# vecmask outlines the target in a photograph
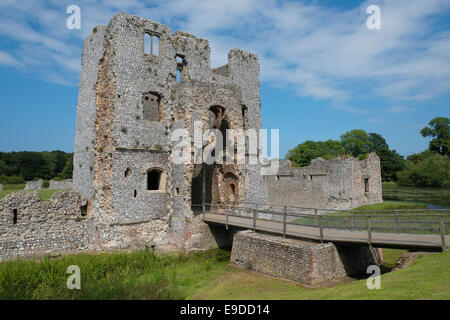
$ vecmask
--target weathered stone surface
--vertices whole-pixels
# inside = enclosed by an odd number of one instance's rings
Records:
[[[283,161],[277,176],[269,176],[265,177],[268,188],[268,200],[270,205],[288,205],[309,208],[339,209],[350,209],[366,204],[382,202],[381,174],[379,157],[375,153],[371,153],[362,161],[352,157],[340,157],[332,160],[314,159],[309,166],[301,167],[291,167],[289,161]]]
[[[366,271],[367,265],[376,264],[371,250],[367,247],[337,247],[331,243],[320,243],[280,237],[266,234],[257,233],[248,230],[236,233],[234,237],[231,259],[231,263],[239,267],[306,284],[312,285],[327,281],[340,279],[346,276]]]
[[[67,179],[62,181],[50,180],[49,183],[49,189],[52,190],[71,189],[72,189],[73,186],[72,179]]]
[[[106,27],[98,26],[84,43],[77,114],[77,128],[75,141],[73,187],[92,202],[89,214],[95,226],[92,246],[119,247],[150,245],[188,249],[204,248],[209,236],[203,234],[207,228],[191,209],[191,205],[203,201],[221,204],[237,201],[267,201],[267,190],[263,184],[259,166],[233,165],[177,165],[173,163],[172,147],[177,143],[170,140],[173,129],[186,128],[193,137],[194,121],[199,121],[202,129],[259,129],[261,125],[259,87],[259,64],[256,55],[237,49],[229,50],[227,66],[217,69],[210,69],[210,49],[208,41],[180,31],[173,33],[168,26],[123,13],[117,13]],[[148,171],[160,170],[165,185],[155,190],[148,190]],[[159,50],[153,54],[145,52],[144,34],[159,38]],[[203,176],[207,184],[204,193],[202,187]],[[178,70],[181,74],[179,83],[176,78]]]
[[[0,184],[0,191],[4,190],[3,189],[3,184]]]
[[[43,189],[43,182],[44,182],[41,178],[40,180],[34,181],[30,181],[26,182],[25,190],[39,190]]]
[[[86,248],[88,240],[85,233],[87,222],[81,209],[83,198],[79,193],[66,191],[56,192],[49,200],[41,201],[39,191],[23,191],[9,194],[0,200],[0,261],[21,256],[28,256],[61,252],[71,252]]]
[[[250,155],[259,155],[260,150],[247,150],[246,164],[175,164],[173,150],[178,141],[170,140],[175,129],[186,129],[193,138],[195,122],[199,122],[201,131],[216,129],[224,133],[226,129],[244,130],[261,128],[261,111],[259,77],[260,66],[256,55],[239,49],[229,50],[227,64],[214,70],[210,66],[210,49],[208,41],[180,31],[173,33],[168,26],[124,13],[117,13],[107,26],[97,26],[84,42],[78,99],[74,156],[73,189],[81,193],[57,193],[48,201],[40,201],[38,192],[12,194],[1,201],[2,222],[0,228],[1,254],[3,258],[46,252],[72,251],[81,249],[96,250],[137,249],[147,247],[168,250],[202,250],[224,245],[230,242],[233,233],[221,231],[202,222],[199,203],[211,203],[218,206],[240,202],[262,205],[272,204],[343,208],[381,200],[381,183],[379,179],[379,159],[372,155],[360,162],[354,159],[339,159],[329,162],[320,159],[313,161],[310,167],[294,169],[283,163],[278,177],[262,177],[260,164],[248,164]],[[146,34],[152,39],[159,38],[158,49],[151,53],[144,49]],[[50,189],[69,188],[69,182],[50,181]],[[43,180],[27,183],[27,190],[42,189]],[[369,190],[363,193],[364,179],[369,179]],[[202,150],[216,141],[201,141]],[[180,71],[180,82],[175,76]]]

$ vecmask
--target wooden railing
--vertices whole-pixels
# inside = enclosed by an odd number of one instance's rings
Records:
[[[319,229],[319,239],[322,243],[324,239],[324,229],[333,229],[350,231],[367,231],[367,241],[371,246],[373,233],[382,233],[440,235],[442,250],[446,250],[446,235],[450,230],[446,226],[450,224],[450,209],[408,209],[386,210],[340,210],[283,206],[281,210],[273,210],[273,206],[262,205],[249,203],[240,203],[233,205],[229,205],[205,203],[200,205],[193,205],[193,209],[198,208],[205,218],[205,213],[212,213],[225,216],[224,223],[228,230],[230,217],[240,217],[251,219],[251,227],[255,232],[257,228],[257,220],[264,221],[274,221],[282,224],[281,230],[273,230],[285,237],[287,236],[287,226],[292,225],[311,227]],[[309,213],[301,213],[303,211]]]

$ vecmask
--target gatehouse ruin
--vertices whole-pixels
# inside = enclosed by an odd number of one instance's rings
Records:
[[[84,42],[82,54],[82,70],[80,75],[74,152],[73,191],[55,194],[48,202],[39,200],[38,193],[23,192],[11,194],[0,200],[0,243],[1,259],[44,253],[125,249],[154,248],[165,250],[198,250],[209,249],[232,240],[225,232],[202,221],[201,213],[204,205],[224,206],[245,203],[258,203],[260,207],[276,205],[337,209],[349,209],[363,204],[381,202],[381,179],[379,158],[372,153],[363,162],[353,158],[339,158],[332,160],[315,159],[309,167],[293,168],[288,161],[282,161],[277,174],[268,176],[261,175],[262,165],[245,163],[178,164],[173,161],[176,142],[171,139],[174,129],[187,129],[192,136],[195,121],[201,123],[201,130],[215,129],[225,134],[228,129],[241,130],[262,129],[259,74],[260,67],[257,55],[240,49],[230,49],[227,64],[211,69],[209,41],[181,31],[172,32],[168,26],[124,13],[117,13],[107,26],[96,26]],[[259,147],[255,152],[246,150],[245,158],[261,155]],[[202,141],[202,149],[217,141]]]

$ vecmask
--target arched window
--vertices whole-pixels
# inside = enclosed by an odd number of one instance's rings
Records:
[[[147,171],[147,190],[165,190],[165,175],[163,171],[161,169],[155,168],[156,169],[151,169]]]
[[[160,54],[160,40],[159,35],[152,33],[148,32],[144,32],[144,54],[146,55],[159,56]]]

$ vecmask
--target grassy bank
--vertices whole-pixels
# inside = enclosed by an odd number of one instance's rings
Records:
[[[369,290],[366,285],[366,280],[361,280],[338,284],[328,288],[306,288],[294,283],[282,281],[269,277],[262,276],[252,272],[244,271],[231,271],[222,275],[205,287],[193,294],[190,298],[201,299],[288,299],[293,300],[340,299],[381,299],[385,300],[400,299],[450,299],[450,268],[450,252],[433,254],[420,257],[413,265],[408,268],[381,275],[381,290]]]
[[[383,182],[382,187],[384,200],[405,201],[417,202],[426,203],[450,207],[450,189],[440,188],[409,187],[400,186],[394,182]]]
[[[0,263],[0,299],[183,299],[190,295],[198,288],[203,286],[219,272],[223,271],[227,266],[229,259],[229,252],[220,250],[213,250],[205,253],[158,255],[150,251],[143,251],[132,253],[104,253],[96,255],[86,254],[71,255],[55,259],[48,258],[38,261],[16,261]],[[65,283],[70,275],[65,272],[70,265],[76,265],[80,267],[81,273],[81,290],[68,290]]]
[[[24,190],[25,186],[25,184],[17,184],[13,185],[9,184],[11,185],[4,185],[2,191],[0,191],[0,199],[13,192],[22,191]],[[48,200],[54,193],[58,191],[63,191],[61,190],[57,190],[43,189],[39,191],[41,199],[42,200]]]
[[[40,261],[17,261],[0,263],[0,299],[450,299],[450,252],[427,255],[419,258],[411,267],[381,275],[381,290],[369,290],[366,286],[366,280],[358,280],[337,284],[324,288],[307,288],[294,283],[285,281],[248,271],[236,269],[228,265],[230,252],[222,250],[212,250],[206,252],[189,254],[159,255],[146,251],[131,253],[105,253],[96,255],[80,254],[54,259],[44,259]],[[66,270],[69,265],[79,265],[81,272],[81,290],[70,290],[66,288],[67,277]],[[385,250],[385,259],[389,263],[393,264],[402,250]]]

